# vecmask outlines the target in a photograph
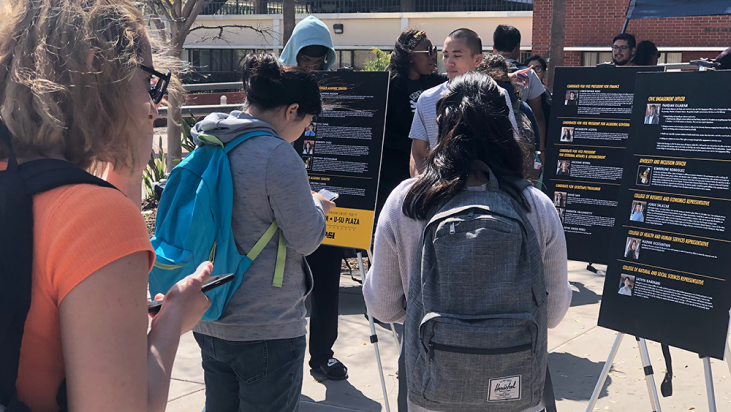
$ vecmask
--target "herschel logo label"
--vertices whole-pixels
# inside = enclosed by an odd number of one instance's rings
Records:
[[[520,383],[521,379],[520,375],[517,376],[499,378],[495,379],[491,379],[489,383],[490,388],[489,389],[488,401],[498,401],[521,400],[521,387]]]

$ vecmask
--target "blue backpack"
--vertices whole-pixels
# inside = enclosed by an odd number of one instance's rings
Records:
[[[212,276],[234,273],[234,281],[207,292],[212,302],[202,319],[207,322],[219,319],[225,307],[241,283],[243,275],[278,230],[278,226],[275,220],[247,255],[242,255],[238,252],[231,229],[233,198],[233,183],[227,153],[248,138],[261,135],[276,136],[270,133],[252,132],[240,136],[225,144],[214,136],[203,134],[197,138],[207,144],[197,148],[172,170],[159,202],[154,236],[151,241],[157,255],[153,268],[149,276],[149,287],[151,296],[161,293],[165,294],[174,284],[194,272],[199,265],[205,261],[213,263]],[[283,234],[279,230],[279,243],[273,282],[274,287],[282,287],[286,250]]]

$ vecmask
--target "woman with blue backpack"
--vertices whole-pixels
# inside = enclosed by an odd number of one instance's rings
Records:
[[[410,411],[541,411],[546,405],[542,398],[547,367],[547,329],[557,326],[568,310],[572,294],[567,278],[566,246],[561,223],[549,198],[523,178],[523,156],[520,144],[514,137],[505,98],[494,80],[482,73],[471,72],[455,78],[438,104],[438,143],[429,155],[424,174],[401,183],[388,198],[377,224],[373,263],[362,289],[371,314],[385,322],[404,322],[404,351]]]
[[[314,116],[321,112],[322,106],[318,83],[308,71],[295,66],[283,66],[272,54],[246,56],[242,69],[243,87],[247,97],[244,111],[211,114],[193,127],[192,133],[199,146],[222,144],[227,149],[233,186],[233,206],[231,216],[231,228],[238,252],[248,254],[275,222],[280,232],[279,243],[274,236],[264,245],[251,265],[243,274],[240,284],[217,319],[201,322],[194,330],[194,336],[201,348],[206,387],[206,412],[215,412],[247,410],[281,412],[298,410],[303,377],[303,369],[306,341],[305,299],[312,289],[312,276],[304,257],[319,247],[325,235],[326,215],[335,205],[319,194],[311,192],[304,161],[290,143],[300,138]],[[230,151],[228,144],[238,138],[240,142]],[[277,270],[284,270],[277,279]],[[240,136],[249,136],[241,142]]]

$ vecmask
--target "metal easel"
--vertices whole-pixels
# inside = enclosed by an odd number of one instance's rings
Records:
[[[645,339],[635,337],[639,344],[639,349],[652,409],[653,412],[661,412],[658,394],[654,379],[654,375]],[[592,412],[599,396],[618,351],[622,340],[625,334],[619,332],[595,387],[586,410],[588,412]],[[709,412],[717,412],[715,398],[710,358],[706,356],[700,356],[703,362],[706,388],[709,407]],[[725,358],[730,371],[731,371],[731,347],[727,339],[725,354]]]
[[[367,310],[370,329],[370,341],[374,346],[377,364],[379,371],[379,375],[385,404],[386,412],[390,412],[390,408],[381,359],[378,343],[378,338],[376,333],[374,320],[372,314]],[[357,251],[357,256],[358,264],[361,277],[364,283],[366,276],[366,274],[364,269],[362,260],[363,256],[361,251]],[[400,343],[395,331],[394,324],[390,323],[391,332],[399,350],[400,350]],[[367,253],[370,262],[372,262],[372,255],[369,249]]]

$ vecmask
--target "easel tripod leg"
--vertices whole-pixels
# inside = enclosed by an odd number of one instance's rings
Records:
[[[711,364],[709,357],[704,357],[702,358],[704,366],[705,378],[709,408],[709,412],[716,412],[715,394],[712,375]]]
[[[386,412],[390,412],[390,408],[388,398],[388,393],[386,387],[378,343],[373,317],[369,311],[367,311],[371,335],[370,339],[374,346],[377,364],[379,371],[379,375],[385,404]],[[358,251],[357,256],[361,278],[365,283],[365,277],[366,275],[363,267],[362,258],[362,252]],[[370,251],[369,253],[369,259],[370,257]]]
[[[600,393],[603,387],[611,367],[617,354],[619,348],[624,334],[618,333],[607,360],[601,373],[598,381],[593,392],[588,405],[586,412],[593,412],[594,407],[598,399]]]
[[[654,379],[654,375],[645,339],[638,338],[639,344],[639,348],[645,375],[645,378],[647,385],[651,403],[652,410],[655,412],[661,412],[659,398]]]

